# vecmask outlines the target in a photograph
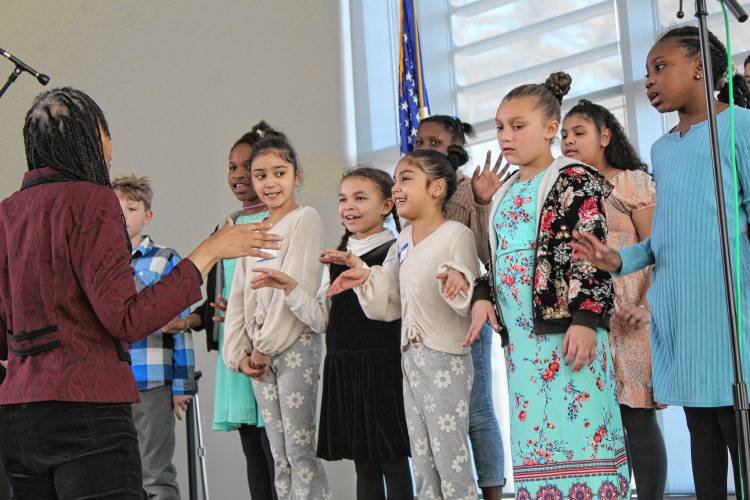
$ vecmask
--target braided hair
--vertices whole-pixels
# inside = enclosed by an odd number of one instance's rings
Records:
[[[729,91],[728,78],[732,78],[734,93],[734,101],[736,105],[746,108],[750,107],[750,91],[744,79],[741,75],[733,73],[728,67],[726,48],[719,38],[709,31],[709,44],[711,64],[713,73],[710,77],[715,87],[719,92],[717,98],[720,102],[729,103]],[[676,43],[686,51],[690,57],[700,55],[700,41],[698,28],[694,26],[683,26],[669,30],[659,38],[657,43],[669,39],[676,39]]]
[[[465,148],[468,136],[470,138],[475,136],[475,129],[471,124],[461,121],[457,116],[439,115],[432,115],[420,121],[420,126],[425,123],[436,123],[442,126],[451,136],[451,144],[447,147],[448,155],[454,157],[453,163],[459,166],[466,164],[470,158]]]
[[[341,181],[353,177],[365,178],[374,183],[378,188],[384,200],[392,197],[391,192],[394,182],[392,177],[386,172],[375,168],[367,167],[360,167],[348,171],[343,175]],[[344,252],[347,248],[348,241],[352,233],[347,228],[341,239],[340,243],[337,249]],[[395,204],[390,212],[398,233],[401,231],[401,227]]]
[[[28,170],[32,170],[44,167],[53,167],[61,173],[73,179],[87,181],[106,186],[110,186],[109,170],[103,152],[101,132],[110,138],[108,125],[101,109],[89,96],[80,90],[65,87],[50,90],[37,96],[26,115],[23,131]]]
[[[639,170],[646,171],[647,167],[638,155],[635,149],[629,141],[619,121],[609,110],[602,106],[587,100],[581,100],[567,113],[566,118],[576,115],[584,118],[593,123],[600,134],[605,128],[611,131],[611,139],[604,151],[604,155],[608,164],[615,168],[626,170]]]

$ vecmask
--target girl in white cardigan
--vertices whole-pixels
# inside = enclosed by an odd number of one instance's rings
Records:
[[[271,288],[255,289],[251,287],[253,269],[257,267],[278,269],[293,277],[301,288],[312,294],[319,283],[321,268],[319,261],[320,238],[323,230],[322,222],[315,209],[299,206],[294,198],[294,190],[301,177],[295,152],[285,140],[277,137],[269,137],[255,145],[250,161],[253,186],[261,201],[269,208],[269,218],[275,231],[284,238],[276,255],[270,259],[243,258],[238,260],[227,308],[222,356],[227,366],[253,378],[253,386],[265,425],[275,465],[275,486],[279,499],[322,499],[331,498],[326,476],[320,461],[315,455],[316,408],[319,370],[322,352],[322,339],[296,317],[285,303],[283,291]]]
[[[478,261],[474,239],[470,230],[460,223],[444,220],[442,206],[456,189],[456,173],[450,159],[439,152],[422,149],[408,154],[396,166],[395,182],[392,192],[399,216],[412,222],[401,233],[382,266],[363,266],[343,272],[331,285],[331,295],[353,287],[368,318],[385,321],[402,318],[401,338],[404,403],[413,461],[417,498],[477,498],[468,448],[469,401],[473,378],[473,368],[469,346],[474,339],[468,336],[470,301],[474,278],[478,275]]]

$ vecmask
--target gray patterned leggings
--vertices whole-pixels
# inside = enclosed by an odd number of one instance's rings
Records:
[[[286,351],[271,358],[271,369],[261,382],[253,380],[253,389],[264,420],[275,468],[275,485],[279,500],[300,500],[305,499],[324,500],[332,498],[326,475],[321,462],[316,456],[316,413],[320,365],[322,353],[322,336],[304,333]]]
[[[409,347],[403,354],[402,361],[404,380],[404,404],[411,447],[417,499],[477,499],[477,494],[468,446],[469,410],[470,393],[473,381],[473,366],[470,353],[458,355],[433,350],[421,344]]]

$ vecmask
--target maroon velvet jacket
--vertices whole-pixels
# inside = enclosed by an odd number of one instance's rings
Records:
[[[201,275],[191,261],[184,259],[169,274],[151,287],[137,294],[129,259],[127,237],[118,200],[110,188],[83,181],[34,183],[55,179],[59,174],[49,167],[25,173],[22,190],[0,203],[0,359],[8,359],[8,376],[0,387],[0,405],[46,401],[100,402],[135,403],[139,397],[129,364],[127,345],[148,335],[162,326],[191,304],[201,299]]]

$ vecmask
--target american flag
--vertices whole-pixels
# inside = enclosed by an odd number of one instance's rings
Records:
[[[401,24],[400,42],[399,87],[399,111],[400,149],[403,154],[413,150],[416,135],[420,120],[429,115],[429,103],[422,70],[419,37],[414,0],[401,0],[400,16]]]

